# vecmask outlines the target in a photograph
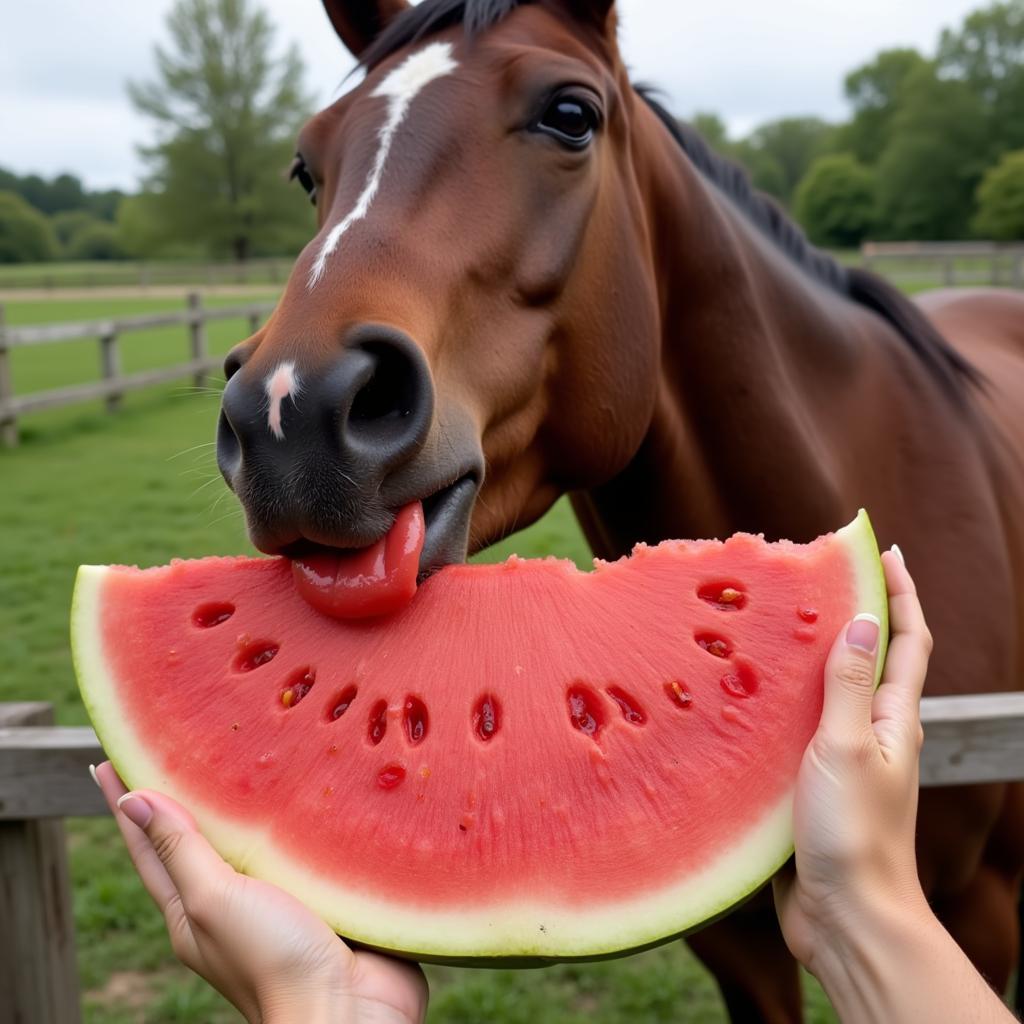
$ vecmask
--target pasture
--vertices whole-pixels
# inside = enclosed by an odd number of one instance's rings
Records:
[[[82,562],[160,563],[175,557],[250,552],[237,505],[217,475],[211,443],[217,411],[217,391],[173,385],[128,396],[120,413],[108,416],[99,402],[25,418],[20,448],[0,452],[0,658],[0,700],[50,700],[62,724],[86,723],[73,678],[67,635],[68,608],[75,569]],[[111,820],[68,821],[79,961],[86,1020],[98,1024],[216,1024],[240,1019],[226,1004],[173,960],[160,918],[132,872]],[[679,943],[634,958],[606,963],[560,966],[537,972],[428,968],[432,994],[431,1024],[489,1021],[498,1024],[606,1024],[629,1021],[712,1024],[726,1019],[712,980]],[[15,352],[14,377],[18,393],[94,379],[98,371],[96,345],[78,342]],[[136,299],[7,303],[10,324],[40,323],[181,308],[175,300]],[[556,553],[586,564],[588,552],[564,501],[541,522],[487,553],[494,560],[514,551],[529,556]],[[122,346],[126,371],[179,362],[187,344],[181,327],[126,336]],[[243,331],[241,322],[210,325],[210,352],[224,353]],[[817,1024],[835,1019],[816,985],[807,978],[808,1019]],[[233,302],[223,296],[209,304]]]

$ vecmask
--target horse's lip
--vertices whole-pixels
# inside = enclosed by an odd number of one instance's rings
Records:
[[[419,563],[419,577],[422,579],[448,564],[465,561],[467,556],[470,517],[479,485],[479,477],[476,470],[470,470],[457,477],[454,481],[439,488],[422,498],[425,523],[425,536]],[[300,559],[318,551],[337,551],[350,554],[363,549],[320,544],[303,538],[288,545],[281,552],[287,559]],[[403,507],[416,499],[400,502],[399,507]]]

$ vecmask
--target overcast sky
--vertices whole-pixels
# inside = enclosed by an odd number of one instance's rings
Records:
[[[811,114],[837,120],[847,114],[840,87],[844,73],[886,47],[910,45],[931,53],[941,27],[958,24],[967,12],[983,4],[979,0],[619,0],[623,49],[635,79],[660,86],[668,95],[671,108],[683,117],[698,110],[719,112],[736,135],[763,121],[785,115]],[[0,165],[22,173],[35,170],[49,176],[65,170],[78,174],[92,188],[135,188],[141,170],[134,145],[147,139],[149,127],[128,104],[123,83],[152,76],[152,46],[163,37],[163,19],[173,0],[14,0],[5,4],[0,47]],[[283,39],[297,41],[308,65],[308,82],[321,102],[327,103],[352,62],[333,34],[317,0],[264,0]]]

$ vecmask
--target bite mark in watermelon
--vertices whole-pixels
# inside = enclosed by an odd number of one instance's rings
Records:
[[[424,582],[409,607],[383,621],[336,621],[316,613],[297,592],[287,560],[213,557],[150,569],[85,566],[78,572],[72,619],[73,648],[82,694],[104,748],[128,786],[161,790],[188,806],[211,842],[236,868],[292,891],[349,940],[418,958],[458,962],[500,958],[523,963],[603,957],[663,942],[719,915],[762,885],[792,852],[792,789],[802,754],[820,719],[824,663],[838,629],[859,611],[878,615],[888,636],[885,586],[873,533],[863,511],[850,526],[805,546],[738,535],[726,541],[667,542],[586,573],[555,559],[448,567]]]

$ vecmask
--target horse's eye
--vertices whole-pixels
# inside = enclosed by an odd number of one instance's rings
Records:
[[[309,197],[311,202],[316,205],[316,184],[302,156],[297,154],[291,166],[288,179],[297,180]]]
[[[567,94],[561,94],[552,100],[537,123],[538,130],[550,135],[570,148],[581,149],[589,145],[600,122],[600,115],[592,103],[578,96]]]

